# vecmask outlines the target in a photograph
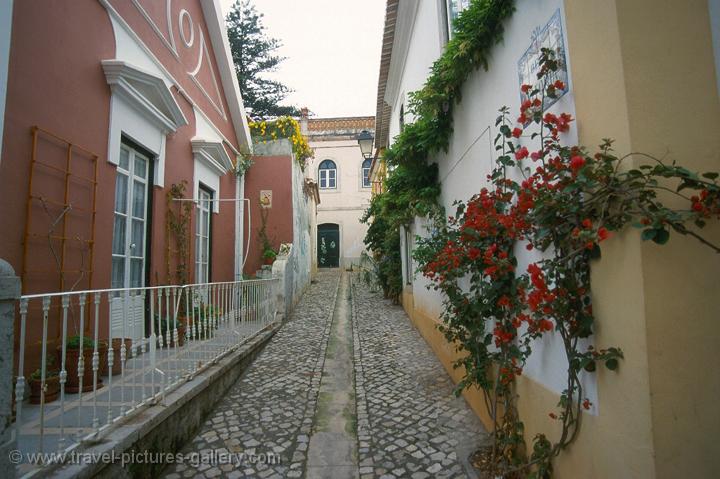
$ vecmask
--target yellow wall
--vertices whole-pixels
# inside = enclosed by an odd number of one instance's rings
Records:
[[[618,373],[598,368],[599,416],[584,415],[578,440],[555,461],[557,478],[636,478],[715,477],[720,468],[720,457],[714,436],[720,429],[720,372],[720,257],[694,240],[673,234],[665,247],[640,241],[638,231],[629,230],[604,243],[602,260],[593,264],[592,285],[597,326],[595,341],[598,346],[620,346],[626,354]],[[606,137],[614,138],[617,153],[640,151],[675,160],[693,170],[720,172],[720,111],[712,50],[707,1],[661,2],[654,0],[567,0],[565,9],[570,65],[581,144],[593,147]],[[555,423],[548,418],[559,397],[532,380],[522,377],[518,384],[519,405],[529,441],[538,430],[552,434]],[[436,329],[436,316],[415,307],[411,290],[404,293],[402,301],[412,320],[457,382],[462,372],[450,367],[457,354]],[[464,396],[488,426],[481,394],[475,391]],[[720,244],[720,227],[716,224],[703,233]]]

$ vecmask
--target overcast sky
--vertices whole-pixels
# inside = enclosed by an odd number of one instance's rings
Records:
[[[288,96],[286,103],[300,107],[306,106],[319,117],[374,115],[382,34],[384,23],[385,0],[253,0],[256,9],[264,15],[263,22],[269,35],[280,40],[283,45],[279,51],[280,55],[287,57],[273,76],[295,91]],[[223,11],[227,13],[235,0],[221,0]]]

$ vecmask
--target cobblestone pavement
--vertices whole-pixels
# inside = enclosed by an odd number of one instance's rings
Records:
[[[197,436],[182,448],[181,453],[217,454],[244,453],[246,459],[240,468],[235,464],[202,464],[196,467],[186,464],[175,464],[164,470],[164,478],[171,479],[203,477],[209,478],[222,477],[232,478],[249,477],[269,478],[300,477],[304,474],[309,438],[312,428],[323,364],[339,278],[339,272],[323,272],[318,275],[316,284],[311,285],[296,308],[290,320],[282,327],[239,380],[228,392],[205,422]],[[253,463],[252,458],[261,458],[273,453],[279,460]]]
[[[393,304],[361,282],[358,275],[351,273],[351,295],[338,295],[340,272],[321,272],[302,298],[291,318],[278,332],[237,382],[220,401],[199,432],[180,452],[205,456],[233,453],[246,455],[243,464],[175,464],[165,469],[163,477],[170,479],[202,477],[255,478],[339,477],[382,478],[456,478],[477,477],[466,460],[486,436],[481,424],[464,400],[453,395],[453,384],[438,359],[411,323],[401,307]],[[349,441],[357,441],[357,450],[348,455],[340,440],[316,441],[330,434],[346,431]],[[327,398],[317,405],[323,380]],[[278,459],[264,462],[251,460],[264,455]],[[349,380],[340,369],[346,360]],[[336,419],[347,413],[342,428]],[[349,300],[351,304],[350,325],[346,312]],[[342,467],[338,467],[337,457],[342,456]],[[339,321],[339,313],[346,315]]]
[[[357,276],[353,276],[353,320],[360,474],[362,478],[380,477],[384,479],[407,477],[414,479],[476,477],[466,458],[481,444],[485,434],[480,422],[464,400],[452,395],[453,385],[447,373],[423,338],[410,322],[402,307],[394,305],[369,289]]]

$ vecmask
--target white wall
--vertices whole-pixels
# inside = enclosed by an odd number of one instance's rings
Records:
[[[393,48],[393,56],[390,68],[385,100],[392,108],[389,130],[390,142],[400,132],[399,121],[400,105],[407,102],[408,93],[420,89],[428,75],[432,63],[439,57],[444,46],[444,32],[441,27],[440,11],[435,0],[426,0],[418,2],[399,2],[398,22]],[[407,55],[403,58],[395,55],[396,50],[402,52],[407,47]],[[408,123],[412,121],[412,116],[406,113],[404,122]],[[408,33],[403,30],[407,27],[411,28]],[[409,110],[406,103],[405,111]]]
[[[294,217],[293,218],[293,248],[291,262],[293,273],[293,304],[299,300],[301,295],[310,281],[312,262],[312,244],[310,236],[311,226],[311,218],[314,214],[314,205],[311,199],[305,195],[303,188],[305,176],[297,162],[292,160],[292,188]]]
[[[546,24],[558,8],[562,9],[562,0],[519,0],[515,13],[507,23],[503,42],[494,50],[489,71],[479,70],[470,76],[463,88],[462,102],[454,107],[454,130],[447,153],[439,153],[434,159],[438,164],[442,190],[440,201],[448,214],[454,214],[453,201],[467,200],[486,185],[486,175],[490,172],[496,156],[492,142],[498,131],[494,126],[499,107],[508,106],[514,118],[519,114],[520,100],[518,73],[518,61],[529,47],[533,30]],[[431,37],[430,32],[441,33],[437,27],[436,9],[425,6],[422,1],[414,24],[412,39],[400,83],[402,92],[420,88],[424,82],[431,62],[439,55],[439,50],[432,59],[429,53],[438,40]],[[563,381],[566,362],[560,343],[549,337],[533,343],[533,354],[523,373],[558,394],[566,387]],[[442,296],[437,292],[426,288],[428,283],[420,274],[411,279],[415,307],[437,317],[442,311]],[[566,112],[575,115],[571,78],[570,91],[548,110],[555,113]],[[519,263],[518,270],[522,271],[529,263],[541,259],[519,245],[516,251]],[[585,377],[586,395],[596,407],[598,403],[594,376]],[[390,131],[397,135],[397,117],[399,111],[399,101],[393,104],[393,118]],[[563,136],[564,143],[575,143],[578,137],[574,122],[571,131]],[[419,220],[411,228],[411,233],[425,236],[427,232]],[[536,143],[528,141],[527,146],[539,149]]]

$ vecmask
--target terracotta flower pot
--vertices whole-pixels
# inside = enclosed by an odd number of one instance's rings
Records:
[[[59,378],[56,374],[52,376],[47,376],[45,384],[46,388],[44,402],[49,403],[57,399],[60,389]],[[28,382],[30,387],[30,395],[29,400],[30,404],[40,404],[41,400],[42,384],[40,379],[36,379],[30,378]]]
[[[80,353],[80,348],[66,348],[66,362],[67,380],[65,386],[65,392],[72,393],[76,393],[80,391],[80,380],[77,367]],[[84,366],[82,392],[93,391],[93,379],[92,360],[94,349],[86,346],[83,350]],[[62,346],[57,347],[59,361],[57,362],[62,365]],[[102,380],[98,376],[97,385],[98,389],[102,387]]]
[[[122,338],[112,338],[113,360],[112,375],[117,375],[122,372],[121,357],[121,352]],[[103,376],[108,376],[108,363],[107,348],[106,346],[104,354],[101,358],[100,367],[100,374]],[[130,350],[132,346],[132,341],[129,337],[124,339],[126,350],[125,361],[126,363],[130,356]]]

